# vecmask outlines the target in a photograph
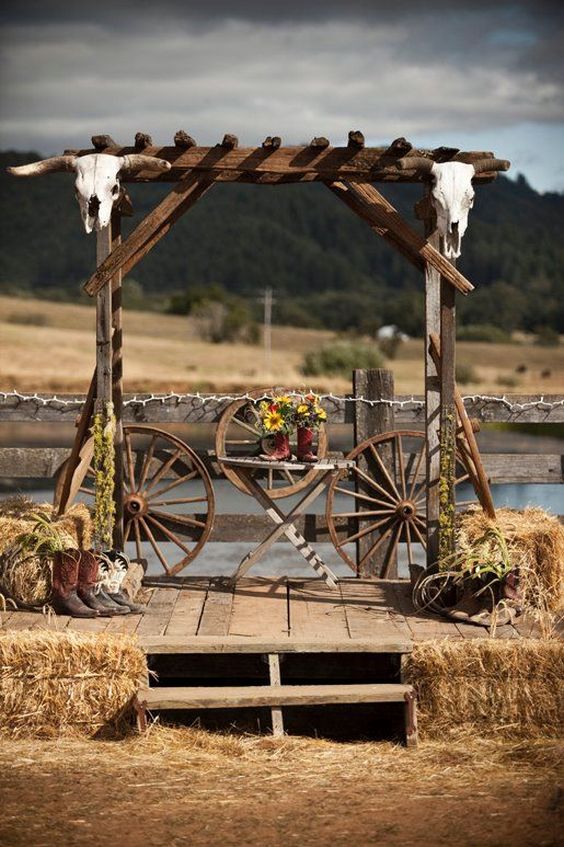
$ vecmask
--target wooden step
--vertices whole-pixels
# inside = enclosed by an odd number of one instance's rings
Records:
[[[406,695],[411,696],[413,692],[412,686],[403,684],[369,684],[329,685],[297,685],[221,687],[159,687],[142,689],[138,696],[139,702],[149,710],[204,709],[342,704],[395,702],[403,704],[406,700]]]
[[[395,653],[406,654],[412,651],[413,645],[410,639],[400,634],[396,635],[383,635],[368,639],[351,639],[334,641],[324,638],[306,640],[291,638],[266,639],[259,637],[227,636],[200,636],[192,637],[170,636],[146,636],[139,639],[140,646],[148,654],[245,653],[268,654],[301,653]]]

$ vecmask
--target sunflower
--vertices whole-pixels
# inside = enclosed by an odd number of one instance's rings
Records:
[[[319,406],[315,406],[314,408],[314,412],[319,420],[324,421],[327,419],[327,414],[325,410],[321,407]]]
[[[284,424],[284,418],[279,412],[275,411],[270,411],[265,414],[263,424],[266,431],[275,432],[280,430]]]
[[[291,405],[292,401],[290,397],[286,395],[281,395],[283,396],[278,396],[274,398],[275,403],[279,405]]]
[[[297,413],[300,415],[306,415],[309,411],[309,406],[306,404],[302,404],[297,407]]]

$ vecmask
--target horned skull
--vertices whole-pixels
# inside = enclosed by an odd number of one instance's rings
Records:
[[[461,253],[461,240],[467,228],[469,212],[473,205],[475,194],[472,181],[476,174],[488,171],[507,170],[510,162],[491,158],[481,159],[472,164],[456,161],[437,163],[430,159],[412,156],[403,158],[399,163],[402,170],[411,169],[430,174],[432,178],[432,186],[430,196],[437,218],[437,229],[443,239],[444,254],[451,259],[459,257]]]
[[[86,233],[90,233],[94,230],[99,231],[109,224],[114,203],[122,196],[120,176],[142,170],[163,172],[170,169],[170,163],[164,160],[141,154],[115,156],[96,152],[79,157],[66,155],[55,157],[26,165],[6,169],[14,176],[37,176],[48,172],[65,171],[76,172],[75,191]]]

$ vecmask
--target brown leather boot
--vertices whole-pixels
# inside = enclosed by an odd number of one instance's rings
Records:
[[[116,609],[113,603],[105,602],[103,597],[96,593],[96,588],[98,580],[98,562],[95,556],[92,552],[83,550],[80,553],[77,594],[81,601],[88,607],[96,611],[100,616],[109,617],[124,613]]]
[[[77,595],[77,590],[80,554],[78,550],[69,549],[69,550],[54,553],[53,560],[52,594],[51,601],[53,608],[57,614],[69,615],[73,617],[91,618],[98,617],[98,612],[84,604]]]
[[[292,457],[288,435],[283,433],[275,433],[273,440],[273,447],[272,451],[266,454],[261,454],[261,458],[271,461],[290,461]]]
[[[298,461],[309,463],[316,463],[319,459],[313,451],[313,443],[314,433],[311,428],[298,426],[297,431],[297,455]]]

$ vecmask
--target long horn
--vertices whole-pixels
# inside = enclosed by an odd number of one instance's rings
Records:
[[[123,156],[124,163],[121,169],[122,173],[134,173],[138,171],[149,171],[164,172],[170,170],[171,165],[168,161],[154,157],[141,154],[131,154]]]
[[[76,156],[63,155],[20,166],[9,167],[5,170],[12,175],[20,177],[38,176],[49,172],[68,171],[73,171],[75,168]]]
[[[413,156],[408,156],[396,161],[401,170],[414,170],[422,172],[430,172],[434,163],[432,159],[428,159],[423,157]]]
[[[475,173],[479,173],[491,171],[507,171],[510,167],[510,162],[507,160],[503,160],[495,158],[484,158],[473,163]]]

